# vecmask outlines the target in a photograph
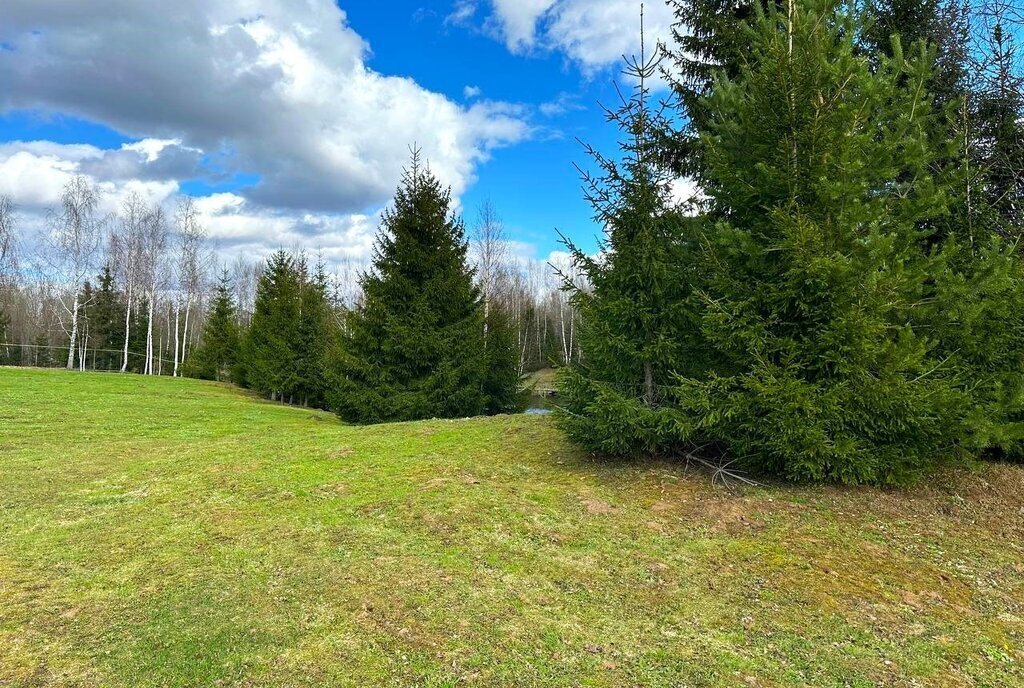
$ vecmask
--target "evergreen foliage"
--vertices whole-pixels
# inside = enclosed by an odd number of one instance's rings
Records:
[[[41,333],[34,338],[32,344],[32,365],[39,367],[52,367],[56,364],[56,360],[50,347],[50,341],[46,334]]]
[[[486,372],[483,384],[484,407],[482,412],[489,415],[520,412],[525,408],[529,393],[523,386],[519,371],[519,353],[517,345],[516,331],[510,318],[505,309],[495,304],[489,310],[485,318],[486,325],[485,340]]]
[[[373,253],[373,269],[362,276],[363,303],[349,314],[344,342],[338,360],[339,385],[333,406],[344,419],[361,423],[479,415],[488,403],[483,389],[487,370],[482,302],[466,260],[467,248],[462,221],[452,216],[450,193],[421,162],[418,151],[414,151],[410,168],[405,171],[392,206],[383,216],[383,230],[378,236]]]
[[[333,311],[328,299],[328,280],[324,263],[319,260],[311,277],[306,277],[305,270],[301,270],[299,318],[295,343],[296,353],[296,369],[298,381],[296,396],[305,405],[326,407],[329,394],[330,368],[330,357],[337,338]]]
[[[940,113],[950,106],[959,110],[966,88],[968,39],[967,14],[964,5],[956,0],[875,0],[869,3],[860,42],[867,57],[875,63],[881,55],[892,59],[898,51],[913,50],[918,43],[925,43],[933,55],[933,70],[926,87],[933,98],[933,107]],[[937,118],[940,124],[944,124],[941,118]]]
[[[124,305],[121,294],[116,290],[114,277],[108,265],[104,267],[98,278],[99,289],[94,292],[93,300],[88,312],[90,337],[90,347],[95,350],[93,364],[97,370],[119,370],[121,362],[124,333]]]
[[[746,24],[756,16],[757,8],[766,9],[770,4],[780,8],[785,0],[668,0],[677,20],[672,35],[678,49],[666,52],[672,63],[669,73],[673,89],[686,114],[688,126],[678,133],[666,130],[661,145],[674,170],[680,175],[699,179],[705,184],[711,181],[703,179],[704,165],[700,159],[699,132],[703,130],[710,114],[705,98],[711,91],[715,80],[720,74],[731,79],[737,77],[749,48]]]
[[[949,118],[927,90],[938,81],[928,40],[918,41],[907,57],[898,38],[865,55],[864,17],[855,7],[822,0],[795,0],[782,7],[754,8],[750,26],[706,27],[705,50],[678,59],[720,63],[710,87],[681,94],[692,124],[687,134],[707,200],[704,215],[690,220],[667,213],[657,165],[637,162],[664,160],[645,145],[643,91],[612,118],[635,136],[625,146],[623,168],[598,157],[605,174],[588,194],[609,234],[600,259],[572,252],[592,288],[573,292],[584,321],[581,333],[583,363],[564,374],[562,425],[579,445],[609,454],[684,452],[714,446],[751,467],[797,480],[892,484],[912,479],[962,450],[1018,453],[1022,432],[1024,272],[1010,249],[993,235],[964,232],[948,219],[962,201],[962,156],[947,135]],[[738,58],[728,49],[741,43],[750,47]]]
[[[570,242],[566,242],[586,286],[565,282],[582,319],[579,334],[582,364],[567,369],[560,379],[560,425],[577,442],[593,450],[617,454],[636,449],[652,450],[686,440],[661,405],[663,389],[680,373],[697,373],[701,360],[691,334],[696,331],[689,310],[691,245],[683,240],[688,223],[671,209],[669,181],[673,178],[660,156],[658,134],[669,127],[659,108],[651,108],[648,80],[657,73],[657,58],[629,61],[625,74],[638,82],[633,94],[607,116],[622,131],[621,163],[587,147],[600,170],[599,175],[584,174],[584,184],[597,221],[607,229],[599,258],[590,257]]]
[[[190,357],[185,367],[185,374],[197,378],[220,381],[237,380],[241,377],[239,366],[240,335],[236,308],[228,274],[225,269],[221,275],[203,331],[199,345]]]
[[[712,116],[701,138],[712,186],[711,202],[727,220],[709,227],[701,260],[706,282],[696,302],[705,344],[723,358],[710,375],[685,380],[678,390],[679,423],[701,438],[723,443],[736,455],[787,478],[892,484],[911,477],[948,455],[961,431],[967,401],[930,354],[931,338],[914,323],[928,312],[934,284],[946,268],[942,259],[921,249],[920,223],[943,214],[950,198],[930,173],[936,154],[929,142],[935,115],[925,94],[932,72],[925,52],[906,60],[897,43],[893,57],[879,56],[876,70],[856,51],[857,21],[850,12],[813,0],[759,15],[751,32],[752,54],[736,80],[719,80],[706,105]]]
[[[245,381],[248,386],[273,400],[289,401],[294,399],[299,387],[299,380],[295,342],[298,336],[301,307],[301,288],[299,270],[293,257],[282,249],[273,254],[258,281],[251,324],[244,342]]]

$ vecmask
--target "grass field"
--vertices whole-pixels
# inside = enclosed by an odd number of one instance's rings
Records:
[[[0,369],[0,686],[512,686],[1023,686],[1024,670],[1024,468],[997,465],[947,473],[910,492],[778,486],[730,494],[670,463],[627,465],[591,461],[567,447],[546,417],[526,416],[346,428],[331,415],[262,402],[226,386],[165,378]]]

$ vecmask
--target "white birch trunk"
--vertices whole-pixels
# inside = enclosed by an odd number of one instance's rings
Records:
[[[145,372],[144,374],[153,375],[153,356],[154,352],[153,331],[154,299],[155,295],[151,290],[149,299],[147,333],[147,342]]]
[[[78,291],[76,285],[76,293],[74,298],[71,316],[72,318],[72,324],[71,328],[69,349],[66,370],[73,370],[74,366],[75,350],[78,331],[78,314],[80,305]]]
[[[188,335],[190,316],[191,298],[187,298],[186,305],[184,323],[182,338],[181,363],[184,364],[188,348]]]
[[[132,297],[132,286],[129,282],[127,297],[125,323],[125,333],[121,371],[123,373],[127,371],[128,363],[130,327],[132,307],[133,298]]]
[[[172,377],[178,377],[179,367],[179,355],[180,351],[179,340],[179,326],[180,306],[175,304],[174,309],[175,313],[174,318],[174,360]]]

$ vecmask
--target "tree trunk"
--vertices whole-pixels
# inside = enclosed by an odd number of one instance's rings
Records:
[[[88,343],[89,338],[88,323],[82,330],[81,342],[79,346],[79,369],[81,372],[85,372],[87,363]],[[85,318],[87,322],[88,315],[84,315]]]
[[[178,377],[179,367],[179,354],[180,350],[179,343],[179,326],[180,306],[175,304],[174,309],[175,313],[174,320],[174,354],[173,377]]]
[[[186,305],[183,331],[182,336],[181,363],[184,364],[188,348],[188,335],[190,316],[191,296],[186,301]]]
[[[154,293],[151,289],[150,294],[148,310],[147,338],[146,361],[144,374],[153,375],[153,362],[154,346],[153,337]]]
[[[123,359],[121,369],[122,373],[127,372],[128,362],[128,355],[130,328],[132,305],[132,287],[129,282],[127,297],[125,323],[125,333],[123,353]]]
[[[652,366],[648,361],[644,365],[645,382],[644,380],[645,394],[645,401],[648,407],[653,407],[655,404],[655,391],[654,387]]]
[[[77,292],[77,284],[76,287],[76,294],[74,299],[71,317],[72,317],[72,325],[70,337],[69,351],[66,368],[69,370],[74,370],[75,350],[77,341],[78,328],[79,296]]]

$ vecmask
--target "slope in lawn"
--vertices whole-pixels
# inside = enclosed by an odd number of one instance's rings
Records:
[[[1002,465],[951,475],[910,492],[772,487],[730,496],[670,464],[633,466],[597,463],[569,450],[545,418],[528,416],[346,428],[329,415],[260,402],[225,386],[163,378],[0,369],[0,686],[561,685],[937,685],[1023,685],[1024,470]]]

